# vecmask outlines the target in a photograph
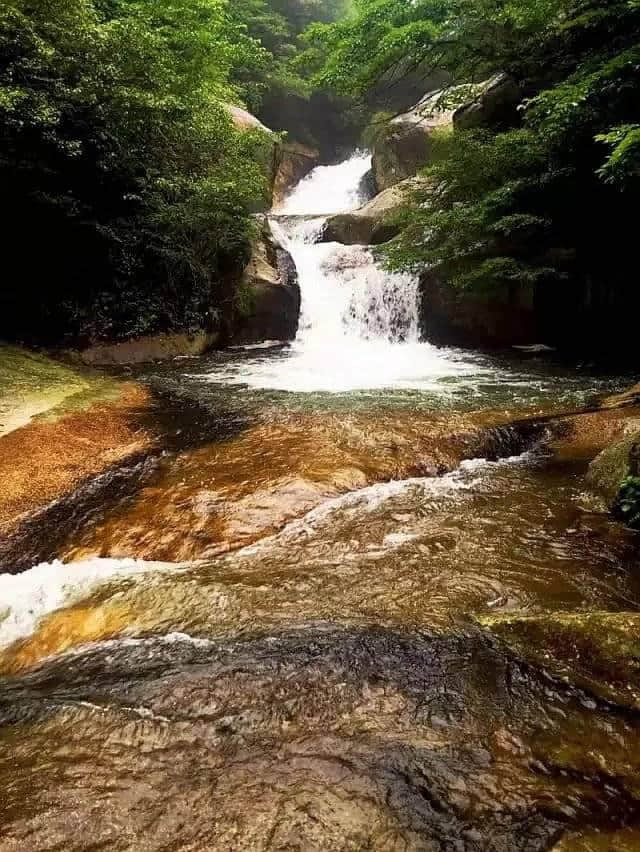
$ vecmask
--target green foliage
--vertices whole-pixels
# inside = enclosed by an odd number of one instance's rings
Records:
[[[598,281],[603,302],[612,303],[629,288],[626,267],[632,266],[633,228],[640,172],[640,3],[624,0],[415,0],[357,0],[355,15],[330,25],[317,25],[305,36],[314,54],[316,81],[360,96],[381,80],[389,80],[411,68],[449,70],[456,82],[477,82],[500,70],[512,75],[526,94],[511,125],[433,139],[431,162],[425,173],[427,180],[400,217],[404,232],[384,250],[389,264],[395,268],[436,268],[461,287],[489,288],[514,283],[546,292],[571,280]]]
[[[316,25],[305,35],[309,46],[325,60],[317,69],[316,79],[318,83],[332,86],[341,92],[362,94],[384,75],[393,80],[393,70],[400,67],[405,74],[410,68],[424,68],[426,77],[429,69],[448,68],[465,81],[482,79],[498,67],[511,71],[526,60],[526,54],[535,49],[561,13],[563,0],[447,0],[355,0],[355,14],[327,26]]]
[[[236,64],[233,76],[244,98],[252,109],[258,110],[266,92],[294,93],[306,96],[311,92],[310,84],[298,61],[298,41],[302,32],[314,22],[329,22],[344,14],[350,4],[348,0],[234,0],[230,7],[230,18],[235,27],[237,43],[243,46],[242,60]],[[255,45],[261,45],[263,54],[256,56]]]
[[[596,141],[603,142],[610,146],[612,150],[599,171],[600,176],[610,183],[618,184],[623,189],[630,184],[632,178],[640,178],[640,125],[634,124],[627,124],[616,127],[607,133],[595,135]]]
[[[640,530],[640,477],[629,475],[623,481],[618,496],[615,502],[613,511],[615,516],[629,527],[636,530]]]
[[[229,279],[246,256],[251,211],[265,201],[267,186],[262,162],[266,141],[263,134],[236,132],[223,102],[239,99],[233,80],[240,66],[262,68],[270,57],[223,0],[7,0],[0,8],[0,175],[10,222],[6,232],[5,268],[20,270],[15,277],[4,276],[0,296],[0,333],[3,337],[48,340],[123,336],[168,328],[200,326],[215,306],[224,303]],[[26,253],[19,248],[26,241],[32,247]]]

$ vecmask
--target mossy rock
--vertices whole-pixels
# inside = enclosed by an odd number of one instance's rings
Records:
[[[68,412],[73,407],[80,409],[87,407],[100,398],[108,398],[117,392],[118,386],[116,381],[78,365],[62,362],[42,353],[0,343],[0,436],[26,425],[34,418],[54,418]]]
[[[610,507],[613,507],[619,494],[623,480],[630,476],[638,476],[638,459],[640,455],[640,421],[634,419],[626,426],[626,433],[622,439],[606,448],[596,457],[590,465],[586,480],[589,487],[604,497]]]
[[[603,699],[629,708],[640,709],[640,613],[619,612],[569,613],[560,612],[541,615],[501,615],[478,617],[478,623],[502,640],[514,653],[535,665],[540,666]]]
[[[347,245],[376,245],[386,242],[396,236],[401,229],[397,221],[398,214],[405,207],[412,192],[428,186],[428,182],[423,178],[418,177],[405,180],[381,192],[357,210],[328,217],[322,236],[323,242],[337,242]]]

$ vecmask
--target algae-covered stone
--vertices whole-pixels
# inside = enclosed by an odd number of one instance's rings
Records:
[[[603,612],[581,613],[558,612],[539,615],[500,615],[479,617],[479,623],[496,635],[519,656],[560,676],[604,699],[628,707],[640,710],[640,613],[624,612]]]
[[[591,464],[587,475],[587,483],[589,487],[603,496],[610,506],[614,505],[624,479],[629,476],[637,476],[639,472],[640,450],[640,420],[634,418],[625,427],[625,434],[620,440],[606,448],[597,456]]]
[[[113,391],[114,383],[101,375],[72,364],[59,361],[44,354],[14,346],[0,345],[0,436],[26,425],[34,418],[41,417],[54,411],[63,411],[63,403],[68,405],[71,398],[81,400],[88,405],[97,399],[107,396]]]

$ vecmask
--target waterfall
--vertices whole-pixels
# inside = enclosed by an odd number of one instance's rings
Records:
[[[418,340],[418,283],[414,276],[387,273],[375,263],[371,250],[366,247],[316,243],[328,214],[352,210],[359,205],[359,189],[362,179],[371,166],[371,155],[357,152],[352,158],[336,166],[319,167],[301,182],[285,202],[279,212],[288,218],[280,219],[273,218],[272,225],[289,250],[297,266],[302,298],[301,322],[297,343],[301,346],[317,343],[327,345],[343,345],[363,340],[393,342]],[[297,220],[293,216],[306,217]]]
[[[419,340],[419,283],[415,276],[388,272],[378,265],[369,247],[318,242],[326,219],[331,214],[354,210],[364,201],[360,196],[361,181],[371,166],[371,155],[357,151],[352,157],[339,165],[318,167],[299,184],[271,216],[271,228],[291,254],[297,268],[302,300],[300,324],[296,340],[284,351],[254,350],[251,356],[216,370],[216,380],[246,384],[250,387],[302,392],[392,388],[434,388],[444,377],[477,372],[477,365],[455,353],[441,351]]]
[[[371,167],[371,154],[356,152],[351,158],[337,165],[317,167],[297,185],[281,206],[277,212],[290,215],[315,216],[326,216],[355,209],[359,206],[362,200],[359,196],[360,183]]]

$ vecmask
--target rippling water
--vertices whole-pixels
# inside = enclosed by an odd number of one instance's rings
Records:
[[[342,850],[528,850],[567,852],[640,849],[640,733],[634,643],[621,669],[630,683],[588,681],[596,666],[572,639],[588,613],[602,626],[623,613],[627,624],[639,627],[640,568],[636,537],[616,526],[584,490],[583,473],[600,422],[594,419],[579,450],[531,416],[579,406],[621,381],[542,362],[435,349],[417,338],[415,282],[386,276],[364,249],[315,244],[319,220],[282,225],[300,271],[304,310],[299,338],[293,345],[237,350],[150,368],[139,375],[154,395],[168,435],[167,449],[129,490],[77,510],[77,522],[68,532],[50,531],[61,559],[0,580],[0,850],[8,850]],[[287,203],[286,214],[323,214],[353,206],[369,158],[360,154],[338,167],[322,168],[303,182]],[[519,645],[489,626],[528,618]],[[576,619],[554,640],[553,618]]]

